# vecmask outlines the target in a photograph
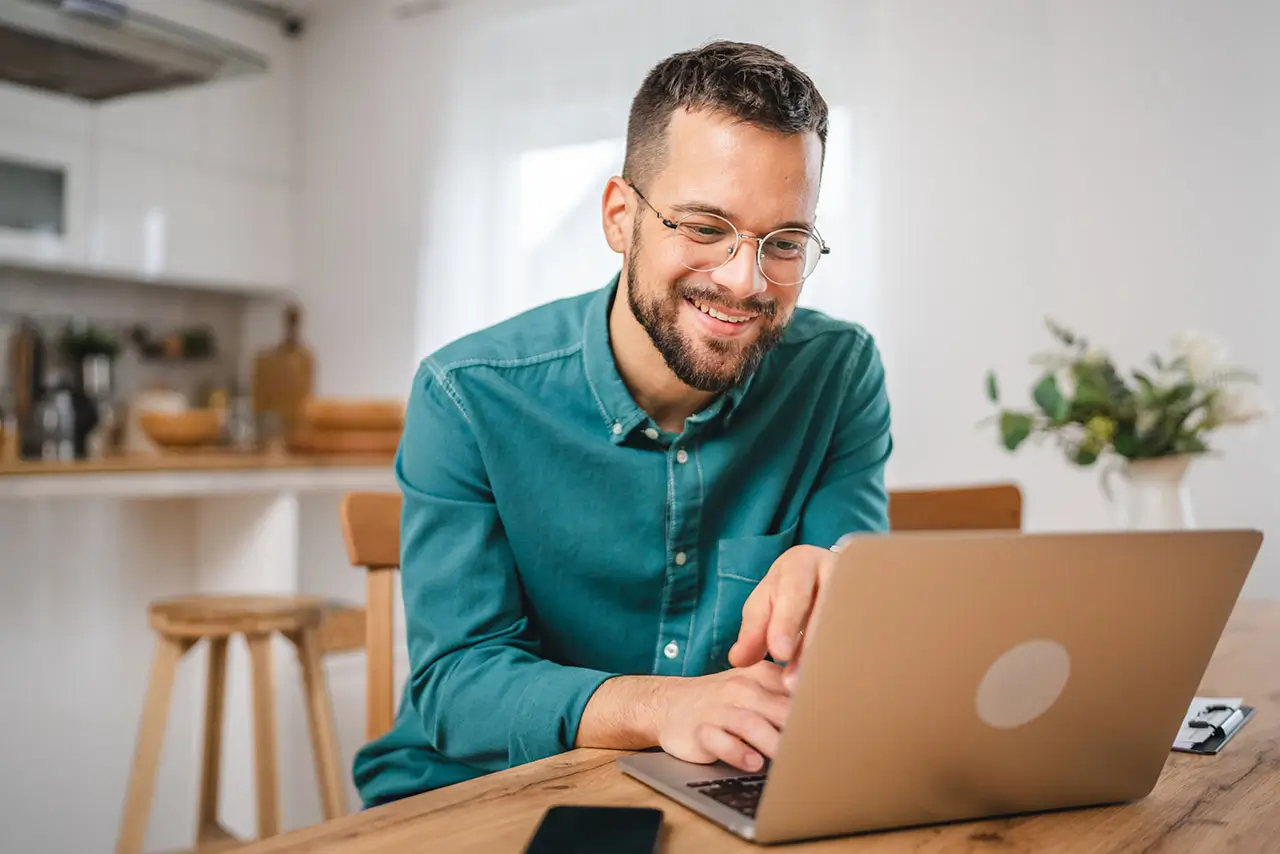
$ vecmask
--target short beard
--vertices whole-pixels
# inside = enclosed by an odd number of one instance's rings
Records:
[[[740,384],[757,370],[764,357],[783,337],[789,318],[777,319],[779,311],[776,301],[752,297],[730,306],[736,310],[759,314],[765,324],[754,341],[744,347],[736,341],[711,338],[704,342],[708,350],[726,359],[714,359],[698,353],[696,345],[679,327],[679,313],[686,298],[729,306],[723,294],[712,287],[699,286],[682,279],[664,294],[641,294],[636,257],[639,247],[638,240],[634,240],[627,262],[627,291],[630,310],[644,329],[667,365],[682,383],[699,391],[721,393]],[[731,356],[740,349],[736,362]]]

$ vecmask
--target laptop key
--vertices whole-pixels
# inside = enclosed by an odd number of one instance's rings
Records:
[[[689,783],[688,787],[694,789],[724,805],[751,818],[755,817],[757,805],[766,779],[765,775],[753,775],[741,777]]]

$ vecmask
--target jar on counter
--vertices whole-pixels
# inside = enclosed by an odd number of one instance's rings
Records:
[[[75,461],[75,413],[72,392],[59,375],[51,373],[46,385],[46,391],[36,411],[35,423],[39,432],[40,458],[45,461]]]

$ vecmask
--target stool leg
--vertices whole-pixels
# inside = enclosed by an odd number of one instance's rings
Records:
[[[116,848],[117,854],[140,854],[145,843],[150,811],[176,670],[181,658],[195,644],[192,640],[171,638],[160,635],[158,639],[152,663],[118,841]]]
[[[330,820],[346,814],[345,794],[341,777],[339,753],[330,698],[320,654],[319,639],[315,630],[308,629],[289,635],[290,639],[297,648],[305,692],[314,758],[325,820]]]
[[[247,636],[252,661],[253,679],[254,737],[256,764],[256,785],[258,800],[258,828],[260,839],[278,834],[280,821],[279,815],[275,703],[275,688],[271,655],[270,634],[259,634]]]
[[[198,847],[208,840],[223,835],[218,822],[221,746],[223,727],[226,663],[228,640],[226,636],[210,639],[203,740],[202,770],[198,808],[197,831],[196,835]]]

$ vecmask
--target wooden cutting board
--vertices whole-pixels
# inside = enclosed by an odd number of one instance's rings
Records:
[[[302,343],[300,335],[301,311],[297,306],[288,306],[284,314],[284,339],[277,347],[259,353],[255,358],[253,376],[253,406],[258,416],[259,430],[274,415],[281,436],[289,437],[298,426],[300,413],[305,402],[312,394],[314,383],[314,359],[310,350]]]
[[[289,450],[296,453],[317,454],[393,454],[397,451],[401,436],[401,430],[374,430],[370,431],[336,430],[319,430],[303,425],[292,433],[288,444]]]

